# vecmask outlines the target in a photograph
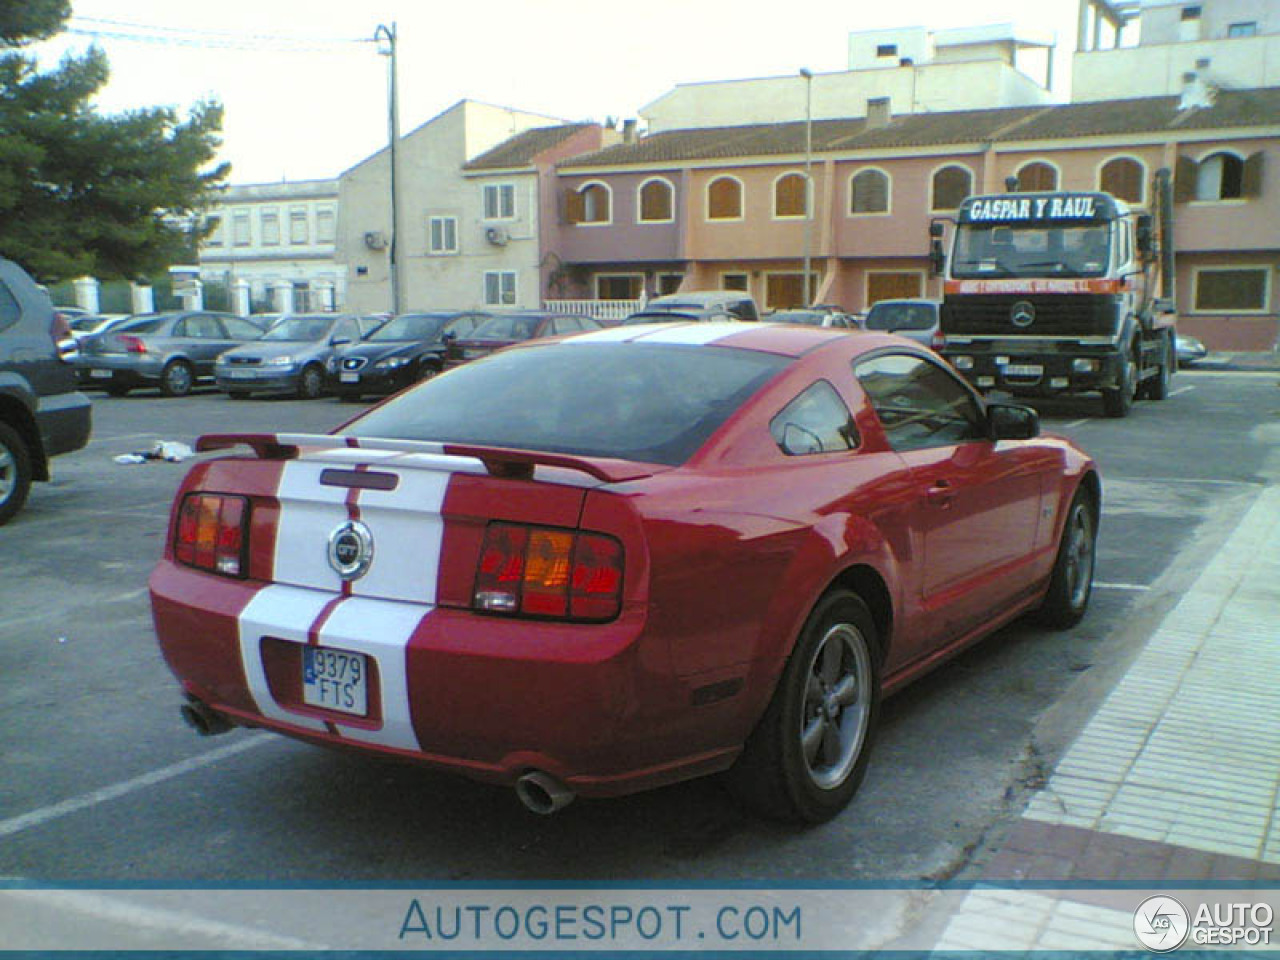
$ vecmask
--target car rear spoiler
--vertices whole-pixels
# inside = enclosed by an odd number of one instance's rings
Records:
[[[195,449],[200,453],[248,445],[259,459],[295,459],[303,447],[390,450],[408,454],[419,453],[473,458],[481,461],[490,475],[518,479],[532,478],[536,466],[558,467],[583,473],[607,483],[619,483],[652,476],[658,467],[609,458],[589,458],[566,454],[489,446],[319,434],[208,434],[197,438]]]

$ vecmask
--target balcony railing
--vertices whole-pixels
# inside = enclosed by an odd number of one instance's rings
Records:
[[[550,312],[588,316],[600,321],[619,321],[643,308],[645,299],[627,300],[560,299],[544,301],[544,309]]]

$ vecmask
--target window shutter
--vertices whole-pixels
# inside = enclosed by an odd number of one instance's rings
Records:
[[[1188,156],[1178,156],[1176,164],[1174,191],[1174,200],[1178,203],[1186,203],[1194,199],[1197,187],[1198,171],[1198,164]]]
[[[579,224],[585,220],[585,196],[570,186],[566,190],[566,221],[570,224]]]
[[[1260,150],[1246,159],[1243,165],[1241,192],[1241,197],[1259,197],[1262,195],[1264,155]]]

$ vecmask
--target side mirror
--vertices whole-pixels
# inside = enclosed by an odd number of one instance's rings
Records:
[[[935,237],[931,242],[929,257],[930,261],[931,270],[934,275],[942,275],[946,269],[946,257],[941,240]]]
[[[809,429],[789,421],[784,427],[781,444],[783,452],[789,456],[800,456],[824,452],[823,445],[819,437]]]
[[[1151,214],[1140,214],[1136,220],[1135,244],[1138,251],[1143,257],[1150,256],[1154,251],[1154,243],[1153,222]]]
[[[1013,403],[995,402],[986,406],[988,436],[992,441],[1032,439],[1040,435],[1040,422],[1038,412],[1027,406]]]
[[[457,330],[446,330],[441,336],[441,340],[446,343],[456,339],[458,335]]]
[[[942,222],[934,220],[929,224],[929,234],[931,238],[941,239],[944,234],[944,226]]]

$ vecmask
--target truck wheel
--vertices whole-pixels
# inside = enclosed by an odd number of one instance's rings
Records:
[[[30,456],[26,444],[20,434],[6,423],[0,423],[0,525],[4,524],[19,511],[27,499],[31,482],[31,467]]]
[[[1160,337],[1160,356],[1157,374],[1143,383],[1143,398],[1155,401],[1161,401],[1167,399],[1176,356],[1169,335],[1165,334]]]
[[[1103,405],[1106,416],[1113,418],[1123,418],[1128,415],[1135,399],[1138,385],[1139,365],[1131,345],[1122,369],[1121,382],[1115,387],[1102,390]]]

